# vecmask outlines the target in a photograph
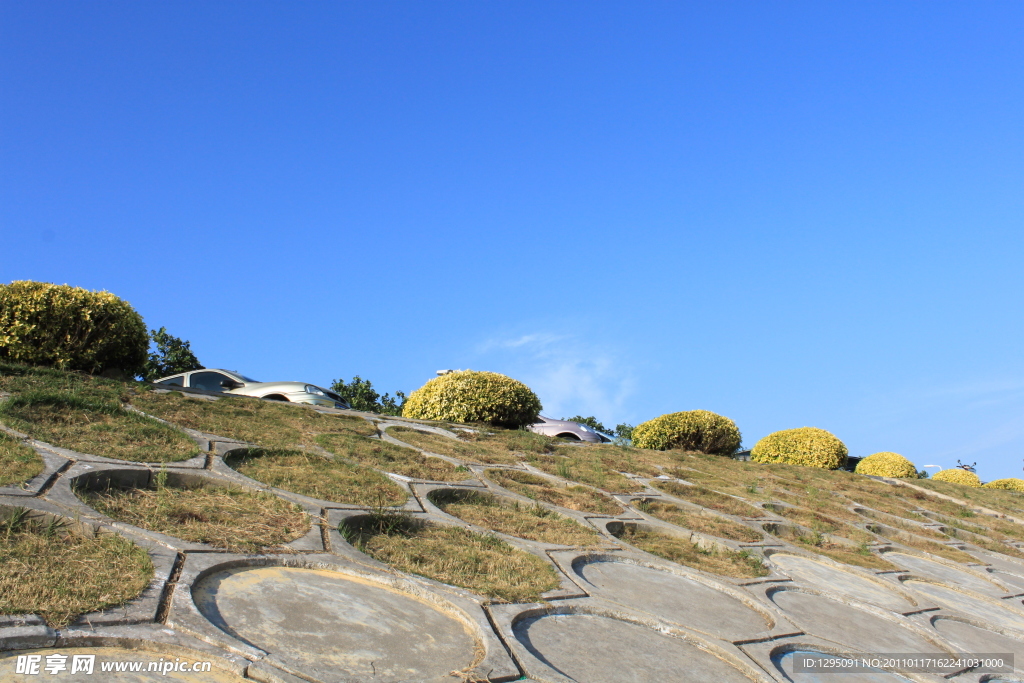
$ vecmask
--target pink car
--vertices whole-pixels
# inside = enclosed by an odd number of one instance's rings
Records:
[[[557,420],[543,416],[538,416],[539,421],[526,427],[531,431],[547,436],[562,438],[575,441],[582,441],[594,443],[604,443],[612,441],[609,437],[584,424],[562,420]]]

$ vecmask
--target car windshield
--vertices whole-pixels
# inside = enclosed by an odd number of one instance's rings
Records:
[[[251,383],[259,383],[259,381],[243,375],[235,371],[231,371],[231,375],[232,374],[239,379],[244,382]]]

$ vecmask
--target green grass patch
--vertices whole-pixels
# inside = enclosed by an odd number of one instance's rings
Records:
[[[309,406],[241,397],[223,396],[213,400],[192,397],[179,392],[163,393],[144,391],[132,397],[131,403],[140,410],[168,421],[176,425],[215,435],[256,444],[268,448],[293,448],[314,443],[317,436],[325,434],[347,434],[367,436],[376,433],[376,426],[359,417],[319,413]]]
[[[530,455],[553,453],[557,447],[557,440],[524,430],[504,430],[491,427],[482,428],[478,431],[457,431],[458,437],[454,438],[404,427],[388,427],[387,433],[402,442],[429,452],[456,458],[467,462],[487,464],[514,464],[524,460]]]
[[[82,614],[123,604],[139,595],[148,585],[154,573],[152,562],[145,551],[119,535],[105,533],[89,537],[75,534],[57,524],[42,525],[28,520],[27,510],[8,510],[4,520],[0,522],[0,614],[38,614],[52,628],[62,628]]]
[[[303,536],[310,529],[310,520],[301,507],[269,493],[211,486],[192,488],[179,488],[163,485],[158,474],[158,485],[151,489],[109,489],[102,491],[75,491],[84,503],[111,518],[149,530],[159,532],[191,542],[204,543],[235,552],[251,553],[282,549],[283,545]]]
[[[682,538],[658,532],[627,526],[616,536],[625,542],[644,551],[683,565],[714,574],[736,578],[753,578],[767,575],[769,571],[764,565],[760,557],[746,551],[734,552],[733,551],[704,549]]]
[[[635,502],[635,507],[642,512],[656,518],[685,528],[695,532],[746,543],[753,543],[763,540],[763,534],[759,533],[748,527],[730,520],[711,514],[692,513],[670,503],[647,500]]]
[[[391,506],[404,504],[407,499],[406,491],[384,475],[366,466],[306,451],[275,449],[247,449],[233,452],[225,458],[226,464],[240,473],[264,484],[314,498],[343,504],[368,506],[373,505]]]
[[[661,480],[655,480],[650,483],[656,488],[671,495],[688,501],[695,504],[727,514],[744,517],[758,517],[763,516],[761,510],[733,497],[696,485],[690,486],[673,481]]]
[[[82,453],[137,462],[170,462],[186,460],[199,454],[198,446],[184,433],[150,418],[125,409],[120,404],[76,393],[32,390],[12,397],[0,404],[0,421],[39,440]]]
[[[598,514],[615,515],[620,513],[624,510],[614,499],[607,495],[583,486],[558,486],[549,480],[534,474],[519,470],[493,468],[485,470],[486,476],[496,484],[531,499],[548,503],[573,510]]]
[[[40,455],[17,439],[3,432],[0,432],[0,486],[23,483],[41,473],[45,468],[45,464]]]
[[[384,441],[345,434],[329,434],[317,437],[317,443],[334,454],[377,469],[417,479],[446,482],[457,482],[472,478],[474,474],[465,467],[460,468],[439,458],[425,456],[413,449],[401,447]]]
[[[117,403],[121,401],[136,384],[96,377],[75,371],[65,371],[44,367],[23,365],[0,361],[0,390],[14,395],[32,391],[53,392],[59,393],[68,392],[87,398]]]
[[[460,587],[498,600],[512,602],[533,602],[539,600],[541,594],[559,587],[558,577],[551,564],[532,554],[516,549],[492,535],[475,533],[461,528],[413,523],[408,516],[377,512],[361,519],[348,520],[339,527],[340,533],[353,545],[370,556],[401,571],[419,575],[447,584]]]
[[[473,491],[461,491],[439,490],[429,494],[429,499],[443,511],[467,522],[509,535],[540,542],[573,546],[587,546],[599,544],[602,539],[597,532],[539,505],[523,505],[516,501],[507,503],[492,495]]]

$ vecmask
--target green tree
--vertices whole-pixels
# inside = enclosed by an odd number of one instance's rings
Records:
[[[143,381],[151,381],[169,375],[200,369],[204,367],[191,350],[189,341],[184,341],[167,333],[164,326],[157,330],[151,330],[150,339],[157,349],[150,352],[142,372]]]
[[[562,418],[562,420],[573,422],[586,425],[596,430],[596,431],[608,434],[613,434],[613,432],[604,426],[596,417],[592,416],[585,417],[578,415],[567,418]]]
[[[347,383],[342,379],[335,380],[330,388],[351,405],[353,409],[387,415],[401,415],[401,411],[407,397],[405,393],[397,390],[394,398],[387,393],[381,395],[373,389],[372,382],[355,375],[351,381]]]
[[[608,428],[601,423],[596,417],[592,416],[585,417],[578,415],[568,418],[561,418],[564,420],[584,424],[602,433],[622,439],[630,439],[634,427],[626,423],[619,424],[614,429]]]
[[[616,426],[615,431],[615,436],[624,439],[631,439],[634,428],[634,426],[626,423],[621,423]]]

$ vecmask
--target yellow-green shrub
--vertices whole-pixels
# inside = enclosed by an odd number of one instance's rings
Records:
[[[954,468],[943,470],[935,474],[932,478],[933,480],[964,485],[974,487],[980,487],[981,483],[980,479],[975,473],[959,468]]]
[[[723,455],[730,455],[736,451],[741,442],[741,434],[734,422],[728,418],[703,409],[666,414],[635,426],[631,436],[634,446],[641,448],[658,450],[677,449]]]
[[[917,478],[917,470],[914,464],[903,456],[893,452],[879,452],[863,458],[857,465],[855,469],[855,473],[866,475],[900,478]]]
[[[485,422],[498,426],[514,428],[535,422],[542,407],[537,395],[521,382],[497,373],[466,370],[450,373],[430,380],[424,386],[410,394],[402,410],[403,416],[418,419],[437,420],[457,422]]]
[[[71,286],[29,281],[15,281],[8,285],[0,285],[0,358],[35,365],[44,365],[96,373],[106,369],[118,369],[133,375],[140,372],[147,358],[148,336],[142,318],[128,303],[108,292],[94,292]]]
[[[837,469],[845,463],[848,453],[846,446],[834,435],[824,430],[812,427],[803,427],[772,433],[756,443],[751,453],[751,459],[756,462],[767,463],[783,463],[832,469]]]
[[[983,487],[990,488],[1024,492],[1024,480],[1017,478],[1006,478],[1002,479],[994,480],[983,485]]]

